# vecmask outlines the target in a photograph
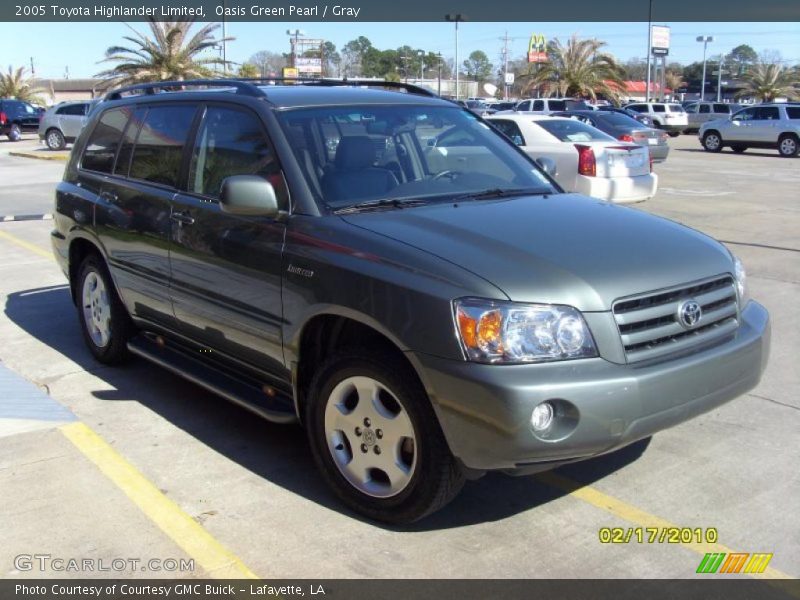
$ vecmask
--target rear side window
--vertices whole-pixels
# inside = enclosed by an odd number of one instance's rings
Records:
[[[106,111],[100,119],[92,132],[83,155],[81,165],[83,169],[111,174],[118,145],[131,111],[130,106]]]
[[[606,141],[613,141],[614,138],[591,126],[574,119],[549,119],[533,121],[536,125],[542,128],[562,142]]]
[[[537,100],[533,102],[533,106],[532,110],[537,111],[545,110],[544,109],[544,101],[540,100]]]
[[[635,104],[627,107],[626,108],[630,110],[632,110],[639,113],[648,112],[647,107],[643,105],[639,104]]]
[[[788,118],[794,120],[800,119],[800,107],[786,107],[786,111],[787,115]]]
[[[710,108],[711,108],[709,104],[704,104],[699,106],[699,113],[703,114],[707,114],[711,112]]]
[[[122,138],[114,170],[114,174],[127,177],[134,146],[145,115],[147,111],[146,107],[138,107],[129,120],[127,127]]]
[[[131,162],[129,177],[177,188],[182,158],[182,150],[186,142],[196,110],[196,105],[150,106],[138,135]]]
[[[56,112],[61,115],[82,116],[86,114],[88,105],[86,104],[73,104],[71,105],[67,105],[59,108]]]
[[[213,106],[208,108],[204,121],[198,132],[189,177],[188,191],[218,198],[223,179],[236,175],[254,175],[262,177],[271,183],[281,204],[286,208],[286,193],[280,168],[261,123],[254,114],[239,110]]]
[[[518,126],[514,121],[508,120],[496,120],[492,119],[492,124],[515,143],[517,145],[524,145],[524,138]]]
[[[730,111],[730,106],[725,104],[714,104],[713,106],[715,114],[716,113],[721,113],[728,114],[732,111]]]
[[[548,102],[550,110],[555,111],[562,111],[567,109],[566,102],[562,100],[549,100]]]
[[[652,107],[653,113],[662,113],[666,112],[665,107],[664,105],[656,104],[652,105]]]
[[[678,104],[668,104],[669,112],[676,113],[681,113],[685,112],[682,106]]]

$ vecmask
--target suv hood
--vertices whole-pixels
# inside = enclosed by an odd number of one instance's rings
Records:
[[[698,280],[734,270],[732,260],[726,248],[708,236],[674,222],[633,209],[573,194],[555,194],[547,197],[530,196],[507,199],[435,204],[421,207],[347,215],[342,217],[349,223],[410,245],[458,265],[493,283],[513,301],[566,304],[584,311],[608,311],[614,299]]]

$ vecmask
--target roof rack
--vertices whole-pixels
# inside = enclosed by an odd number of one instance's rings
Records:
[[[261,78],[240,78],[230,80],[249,83],[258,82],[263,83],[276,82],[285,83],[290,82],[296,85],[316,86],[327,87],[371,87],[400,89],[412,94],[433,97],[439,97],[433,91],[416,85],[407,83],[382,80],[368,79],[347,79],[319,78],[298,78],[276,77],[265,77]]]
[[[182,92],[186,87],[201,86],[227,88],[234,88],[237,94],[252,96],[264,96],[264,92],[256,86],[246,80],[228,79],[200,79],[196,80],[152,82],[131,85],[114,90],[106,94],[105,100],[116,100],[122,98],[122,93],[140,91],[144,94],[149,95],[155,94],[157,90],[163,90],[166,88],[179,88]]]

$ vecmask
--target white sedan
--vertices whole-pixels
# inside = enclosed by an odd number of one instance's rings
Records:
[[[614,202],[635,202],[645,200],[656,194],[658,177],[652,170],[648,149],[633,143],[621,142],[593,127],[574,119],[567,118],[517,114],[513,115],[493,115],[486,118],[534,159],[547,158],[555,163],[556,171],[553,177],[566,191],[579,193]]]

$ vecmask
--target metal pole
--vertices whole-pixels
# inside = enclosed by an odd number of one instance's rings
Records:
[[[646,58],[647,56],[647,70],[646,79],[645,98],[645,102],[649,102],[649,96],[651,79],[650,74],[650,60],[652,44],[652,4],[652,0],[649,0],[648,25],[648,40]]]
[[[704,37],[703,44],[704,42],[703,59],[702,79],[701,84],[701,95],[700,100],[703,101],[704,99],[705,80],[706,76],[706,56],[707,42]]]
[[[507,82],[508,68],[508,35],[506,30],[504,38],[504,47],[503,51],[504,59],[504,78],[503,82],[504,96],[504,100],[508,101],[508,86]]]
[[[459,67],[458,63],[459,59],[458,36],[458,15],[455,22],[455,64],[456,86],[456,100],[459,100],[460,97],[459,92],[460,92],[459,85]]]
[[[721,80],[723,68],[723,58],[721,55],[719,62],[718,69],[717,92],[717,103],[721,102]]]
[[[438,90],[437,92],[440,97],[441,95],[441,62],[442,58],[441,56],[441,52],[439,52],[438,54],[437,52],[438,62]]]

